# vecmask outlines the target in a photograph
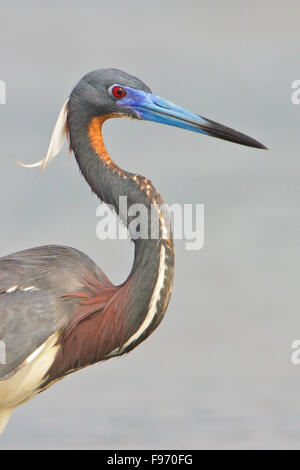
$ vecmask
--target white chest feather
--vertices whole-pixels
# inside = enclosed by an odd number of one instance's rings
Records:
[[[43,344],[26,359],[18,371],[12,376],[4,380],[0,381],[0,435],[2,426],[3,430],[14,408],[31,398],[36,394],[44,376],[53,362],[58,351],[59,346],[56,344],[59,332],[56,332]]]

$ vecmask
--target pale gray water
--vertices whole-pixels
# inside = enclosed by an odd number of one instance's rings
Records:
[[[41,177],[36,170],[25,170],[14,165],[13,156],[31,163],[43,156],[59,109],[73,85],[89,70],[114,66],[139,76],[158,94],[215,120],[247,133],[271,148],[267,153],[156,124],[116,120],[106,125],[105,135],[109,150],[121,166],[149,176],[168,202],[205,203],[205,247],[199,252],[185,252],[183,242],[176,241],[176,274],[173,296],[165,321],[151,338],[127,357],[90,367],[65,379],[15,412],[0,442],[2,448],[300,448],[300,367],[291,364],[291,342],[300,337],[299,286],[299,123],[300,107],[291,103],[291,82],[299,78],[299,25],[300,5],[298,1],[175,1],[104,0],[37,2],[9,2],[1,6],[1,37],[0,78],[7,84],[7,105],[0,105],[1,139],[1,255],[37,245],[52,243],[72,245],[87,252],[116,283],[124,280],[131,266],[132,248],[127,242],[97,240],[95,234],[97,201],[79,175],[73,158],[68,162],[66,149]]]

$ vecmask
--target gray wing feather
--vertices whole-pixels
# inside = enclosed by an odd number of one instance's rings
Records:
[[[9,374],[13,374],[18,366],[33,352],[56,331],[64,326],[70,318],[74,310],[75,300],[65,300],[63,295],[82,289],[82,276],[86,271],[105,284],[111,284],[104,274],[87,255],[76,249],[62,246],[44,246],[34,248],[6,256],[0,259],[0,340],[4,342],[6,353],[6,364],[0,364],[0,379]],[[32,290],[23,290],[34,287]]]
[[[59,309],[54,297],[49,291],[35,291],[17,291],[0,295],[0,338],[1,342],[0,379],[10,373],[28,357],[33,352],[42,344],[46,341],[49,336],[64,325],[64,316],[60,307]]]

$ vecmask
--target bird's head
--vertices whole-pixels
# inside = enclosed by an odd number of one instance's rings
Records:
[[[44,167],[56,156],[61,147],[67,127],[68,115],[72,114],[75,118],[79,109],[81,118],[86,115],[87,119],[100,116],[104,120],[111,117],[125,117],[133,119],[148,120],[181,128],[251,147],[266,149],[264,145],[249,136],[187,110],[153,93],[150,88],[137,78],[117,69],[100,69],[88,73],[77,83],[68,99],[62,108],[53,132],[47,155],[43,160],[30,165],[21,164],[28,167],[39,166]],[[78,122],[79,126],[83,123]]]
[[[83,77],[73,90],[70,98],[80,101],[84,107],[89,108],[90,113],[96,116],[125,117],[152,121],[177,127],[233,142],[250,147],[265,148],[265,146],[248,136],[185,109],[153,93],[150,88],[139,79],[124,72],[116,69],[103,69],[91,72]]]

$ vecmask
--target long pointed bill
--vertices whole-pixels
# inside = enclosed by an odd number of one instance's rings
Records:
[[[133,109],[139,118],[178,127],[236,143],[251,147],[266,149],[264,145],[250,137],[244,134],[193,113],[185,109],[178,106],[173,103],[151,93],[146,93],[139,90],[134,90],[128,87],[124,87],[127,92],[127,96],[119,101],[118,105]]]

